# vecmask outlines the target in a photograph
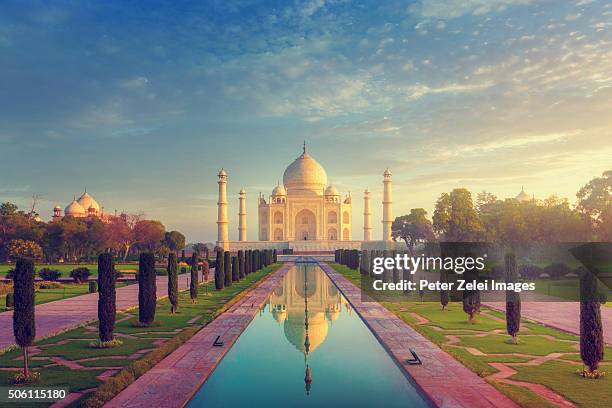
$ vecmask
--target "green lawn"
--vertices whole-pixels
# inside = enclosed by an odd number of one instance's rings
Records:
[[[97,277],[97,263],[85,264],[45,264],[41,263],[36,265],[36,270],[38,271],[43,268],[49,268],[58,270],[62,273],[61,278],[69,278],[72,270],[79,267],[87,267],[90,271],[93,277]],[[138,263],[134,263],[128,264],[120,263],[115,265],[116,270],[138,270]],[[0,264],[0,276],[4,276],[9,269],[14,269],[15,265],[13,264]]]
[[[36,290],[35,295],[35,300],[36,304],[42,304],[59,300],[87,294],[89,293],[89,287],[88,283],[81,284],[71,283],[63,284],[63,288],[41,289]],[[7,310],[5,306],[5,295],[0,296],[0,312]],[[124,282],[120,282],[115,285],[119,288],[128,284]]]
[[[483,313],[477,316],[475,324],[467,323],[467,315],[463,312],[461,302],[451,302],[443,312],[439,303],[408,300],[400,295],[385,295],[377,297],[381,304],[480,376],[486,377],[498,371],[488,363],[508,363],[517,373],[512,379],[523,380],[545,385],[579,406],[592,407],[606,406],[602,403],[609,395],[612,383],[609,376],[599,380],[585,380],[574,372],[583,366],[555,360],[539,366],[522,366],[511,364],[529,362],[538,356],[544,356],[553,353],[566,353],[559,358],[579,362],[578,337],[535,323],[523,321],[519,335],[520,344],[516,345],[505,343],[509,337],[506,333],[505,313],[482,308]],[[501,383],[488,379],[490,383],[523,407],[543,407],[554,406],[536,394],[524,388]],[[359,272],[337,264],[330,264],[358,287],[362,283]],[[604,371],[612,370],[612,348],[606,346],[604,361],[601,366]],[[457,336],[461,342],[450,345],[448,335]],[[488,355],[475,355],[463,347],[470,347]],[[416,314],[428,320],[426,324],[418,324],[419,320],[412,313]]]
[[[540,279],[535,281],[535,292],[567,300],[578,301],[580,300],[580,284],[578,279],[574,278],[575,279]],[[599,290],[606,296],[607,302],[603,304],[607,306],[612,306],[612,291],[600,282],[599,285]]]
[[[135,338],[121,338],[123,344],[117,347],[104,349],[93,348],[89,346],[91,340],[97,339],[97,323],[91,324],[92,328],[80,327],[34,343],[42,351],[35,356],[44,360],[31,360],[31,364],[41,375],[41,384],[52,386],[69,383],[71,390],[76,391],[83,389],[97,387],[101,382],[94,377],[102,372],[98,370],[88,371],[74,370],[64,367],[44,367],[52,362],[48,357],[55,356],[74,361],[86,367],[114,367],[118,370],[138,360],[131,360],[127,358],[138,351],[149,350],[158,348],[152,343],[158,338],[170,338],[178,335],[186,330],[198,329],[213,319],[234,299],[251,286],[282,265],[278,263],[251,274],[243,280],[219,291],[214,290],[214,284],[210,282],[207,296],[201,284],[196,304],[190,302],[189,291],[180,292],[178,314],[169,314],[169,301],[165,299],[158,300],[155,319],[160,325],[147,328],[133,327],[131,323],[137,321],[138,313],[137,309],[117,314],[117,320],[129,318],[116,324],[115,332],[132,336]],[[22,363],[18,358],[22,354],[18,349],[0,355],[0,367],[21,367]],[[0,386],[9,385],[11,377],[16,371],[0,371]],[[94,357],[100,359],[82,361]],[[108,358],[113,356],[118,358]]]

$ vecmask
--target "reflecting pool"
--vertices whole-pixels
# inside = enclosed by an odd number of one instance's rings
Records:
[[[251,406],[271,407],[332,406],[371,407],[375,406],[396,407],[424,407],[428,405],[392,360],[321,268],[312,263],[297,264],[289,271],[281,285],[275,289],[265,306],[242,334],[215,370],[189,403],[189,407],[228,407]]]

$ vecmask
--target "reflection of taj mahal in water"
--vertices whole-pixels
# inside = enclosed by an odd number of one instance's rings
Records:
[[[258,198],[258,240],[247,241],[246,228],[246,192],[242,188],[239,193],[238,232],[238,241],[229,241],[229,221],[227,211],[227,193],[228,173],[222,168],[218,175],[219,194],[217,223],[218,227],[217,245],[227,250],[252,249],[258,247],[282,249],[293,249],[299,251],[330,251],[341,248],[352,249],[360,249],[364,241],[372,241],[371,193],[366,189],[363,196],[364,203],[363,222],[363,240],[354,240],[352,227],[353,221],[352,198],[349,192],[343,198],[336,187],[328,183],[327,172],[307,151],[304,143],[302,154],[287,167],[283,176],[283,183],[278,183],[268,198],[260,194]],[[391,242],[392,204],[392,187],[391,172],[387,169],[383,175],[383,231],[382,242]]]
[[[297,264],[294,270],[287,274],[282,285],[276,288],[270,297],[269,304],[274,319],[281,324],[286,338],[299,351],[306,354],[314,351],[323,343],[328,333],[329,325],[339,317],[343,304],[346,309],[351,310],[349,305],[332,282],[315,268],[301,264]],[[307,308],[307,317],[305,312]]]

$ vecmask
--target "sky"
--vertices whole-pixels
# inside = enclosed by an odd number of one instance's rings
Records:
[[[216,240],[217,171],[223,166],[229,174],[230,239],[237,239],[238,190],[247,189],[248,238],[256,239],[256,199],[260,191],[268,196],[286,168],[300,153],[305,139],[310,153],[326,168],[329,181],[353,197],[353,236],[362,238],[363,191],[367,186],[373,193],[374,237],[381,237],[382,172],[388,167],[394,174],[394,216],[408,213],[411,208],[424,207],[431,213],[438,195],[457,187],[489,191],[501,198],[515,196],[522,188],[540,198],[555,194],[574,202],[577,189],[612,166],[612,3],[605,1],[524,0],[314,1],[146,1],[1,1],[0,5],[0,200],[28,206],[34,193],[40,195],[39,214],[48,220],[55,205],[65,206],[86,188],[107,211],[144,212],[150,218],[161,220],[167,228],[182,231],[190,242]]]

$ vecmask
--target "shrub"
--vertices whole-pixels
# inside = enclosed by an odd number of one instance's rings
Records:
[[[229,251],[225,251],[224,254],[224,287],[228,287],[232,285],[231,256]]]
[[[534,280],[538,279],[543,272],[542,268],[539,267],[535,265],[531,265],[527,264],[528,265],[521,265],[519,269],[519,273],[521,277],[522,278],[526,280]]]
[[[218,250],[216,256],[216,265],[214,277],[215,277],[215,287],[217,291],[223,289],[224,285],[225,278],[224,273],[224,255],[222,250]]]
[[[490,276],[492,279],[499,280],[505,279],[506,273],[506,269],[500,265],[493,265],[490,270]]]
[[[47,281],[56,281],[61,277],[61,273],[59,270],[48,268],[42,268],[39,272],[39,276],[42,280]]]
[[[119,339],[114,339],[107,341],[103,341],[99,339],[89,343],[89,346],[93,348],[104,349],[109,348],[113,348],[121,345],[124,343]]]
[[[44,281],[40,282],[35,282],[35,288],[36,290],[43,289],[60,289],[65,287],[62,283],[58,282],[50,281]]]
[[[16,269],[12,268],[7,271],[6,278],[7,279],[13,280],[14,276],[15,270]]]
[[[13,308],[14,304],[14,294],[11,292],[10,292],[6,294],[6,298],[5,303],[7,309],[9,309]]]
[[[140,253],[138,280],[139,288],[138,299],[139,297],[139,322],[144,325],[148,325],[154,322],[156,303],[156,288],[155,265],[154,253]]]
[[[180,268],[181,274],[185,274],[187,272],[187,268],[183,266],[183,267]]]
[[[231,258],[232,272],[232,281],[237,282],[240,280],[240,275],[238,263],[238,259],[235,255]]]
[[[70,273],[70,277],[73,278],[76,283],[83,283],[88,280],[88,279],[91,274],[88,268],[84,267],[74,268]]]
[[[36,335],[35,318],[34,262],[30,259],[22,258],[17,261],[14,276],[14,301],[13,324],[13,330],[16,342],[23,350],[24,376],[29,378],[28,363],[28,348],[32,343]]]
[[[190,296],[192,303],[196,302],[198,294],[198,255],[194,252],[191,259],[191,265],[190,288]]]
[[[89,281],[89,285],[88,292],[91,293],[96,293],[97,291],[97,285],[96,281]]]
[[[178,270],[177,257],[175,253],[171,252],[168,257],[167,276],[168,274],[168,298],[171,304],[170,313],[176,313],[178,306],[179,299],[178,290]]]
[[[210,271],[209,262],[205,260],[203,261],[202,262],[202,280],[208,282],[209,278]]]
[[[559,279],[571,272],[571,270],[566,264],[560,263],[553,263],[544,268],[543,272],[547,274],[552,278],[555,279]]]
[[[156,268],[156,276],[167,276],[168,274],[167,270],[162,268]]]
[[[506,321],[507,331],[510,336],[512,336],[512,341],[514,344],[518,344],[517,335],[520,329],[521,309],[521,303],[520,294],[512,290],[506,290]],[[505,279],[506,283],[517,283],[518,281],[516,258],[514,254],[508,253],[505,257]]]
[[[114,263],[112,255],[108,253],[99,254],[98,261],[98,287],[99,291],[98,306],[99,332],[99,338],[101,343],[109,342],[113,340],[113,335],[116,316],[116,275],[114,272]]]

